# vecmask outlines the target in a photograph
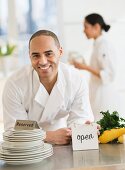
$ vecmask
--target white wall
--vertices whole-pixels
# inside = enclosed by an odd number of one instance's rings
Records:
[[[63,0],[63,5],[64,17],[64,21],[69,22],[81,22],[81,20],[83,17],[85,15],[92,12],[97,12],[105,16],[109,19],[118,18],[125,14],[124,5],[125,5],[125,1],[123,0],[90,0]]]
[[[62,20],[63,18],[62,24],[64,32],[63,34],[64,42],[65,53],[67,56],[70,51],[76,51],[80,53],[89,61],[89,57],[91,52],[92,42],[87,40],[85,36],[84,34],[83,36],[83,30],[82,25],[84,17],[85,16],[90,13],[94,12],[99,13],[103,16],[107,23],[111,25],[111,29],[108,34],[110,39],[114,45],[116,49],[118,56],[118,73],[117,84],[118,88],[123,89],[125,89],[125,78],[124,74],[125,70],[125,50],[124,46],[125,42],[125,8],[124,10],[125,4],[125,0],[74,0],[62,0],[63,15]]]
[[[117,53],[117,70],[116,87],[118,90],[120,98],[119,104],[121,109],[120,113],[123,118],[125,115],[124,110],[125,110],[124,106],[125,96],[125,74],[124,76],[125,70],[125,46],[124,48],[125,40],[125,9],[124,11],[125,4],[125,0],[72,0],[62,0],[63,8],[63,15],[62,20],[63,18],[62,24],[64,32],[63,35],[64,41],[64,45],[66,57],[67,58],[69,52],[72,51],[76,51],[83,55],[85,59],[89,62],[91,52],[92,48],[92,41],[87,40],[84,34],[83,33],[83,21],[85,16],[91,13],[95,12],[101,14],[104,18],[107,23],[111,25],[111,28],[107,35],[114,45]]]

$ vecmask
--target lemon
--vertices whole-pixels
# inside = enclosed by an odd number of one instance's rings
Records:
[[[118,142],[120,143],[124,143],[124,135],[123,135],[119,137],[118,138]]]

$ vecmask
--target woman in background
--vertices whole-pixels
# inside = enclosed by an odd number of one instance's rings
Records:
[[[116,70],[116,55],[112,46],[110,42],[106,40],[103,34],[103,31],[107,32],[110,28],[110,25],[107,25],[101,15],[94,13],[85,17],[84,24],[84,32],[86,35],[88,39],[89,39],[93,38],[94,40],[93,52],[92,53],[90,64],[89,66],[84,64],[79,63],[75,61],[74,62],[74,66],[79,69],[87,70],[91,73],[90,82],[90,99],[93,112],[95,116],[95,120],[99,120],[101,117],[100,111],[105,111],[110,110],[108,111],[113,111],[117,109],[116,104],[117,103],[114,95],[115,93],[114,86],[114,82]]]

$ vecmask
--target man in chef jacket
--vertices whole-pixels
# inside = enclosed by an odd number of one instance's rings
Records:
[[[46,30],[40,30],[32,35],[29,42],[29,54],[32,65],[26,66],[20,69],[11,76],[7,81],[4,89],[3,96],[3,110],[4,124],[5,130],[9,129],[14,127],[16,120],[34,120],[38,122],[39,126],[43,128],[46,132],[46,137],[45,141],[49,143],[60,144],[66,144],[70,142],[71,138],[71,125],[75,123],[82,124],[86,123],[88,121],[94,121],[93,114],[90,106],[88,90],[87,84],[81,75],[79,71],[74,68],[59,61],[62,55],[62,48],[57,37],[53,32]]]

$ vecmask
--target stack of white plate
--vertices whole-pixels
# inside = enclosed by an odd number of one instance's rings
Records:
[[[53,154],[53,150],[52,145],[45,143],[44,144],[45,132],[41,129],[35,129],[33,130],[25,130],[17,131],[13,130],[4,132],[3,134],[3,138],[4,142],[1,144],[0,153],[0,158],[9,164],[26,164],[35,163],[40,161],[52,155]]]

